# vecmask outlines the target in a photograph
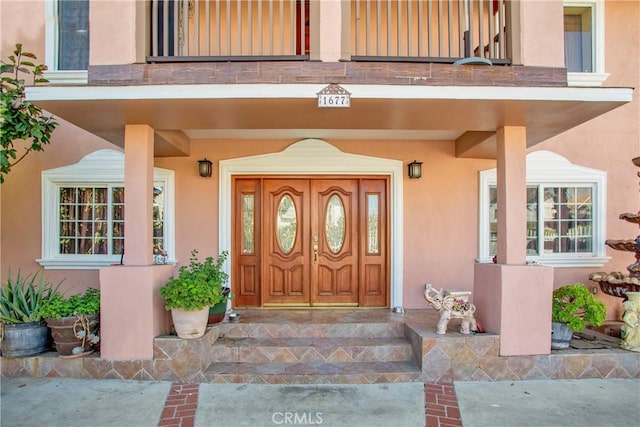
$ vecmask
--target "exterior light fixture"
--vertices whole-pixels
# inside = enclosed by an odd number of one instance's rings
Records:
[[[414,161],[408,164],[408,174],[409,178],[413,179],[417,179],[421,178],[422,170],[422,162],[419,162],[415,160]]]
[[[212,162],[205,158],[202,160],[198,160],[199,168],[199,173],[201,177],[211,177],[212,175]]]

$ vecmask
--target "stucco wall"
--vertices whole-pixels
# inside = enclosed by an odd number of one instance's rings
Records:
[[[477,171],[495,166],[495,162],[487,160],[455,159],[453,141],[350,141],[326,140],[342,151],[369,156],[402,160],[405,164],[417,159],[423,162],[423,177],[419,180],[404,179],[404,299],[408,308],[426,308],[422,293],[425,283],[430,281],[434,286],[452,289],[471,289],[473,285],[473,266],[477,251]],[[218,183],[216,179],[202,179],[197,174],[197,160],[206,157],[214,162],[214,177],[217,172],[217,161],[224,159],[280,151],[295,141],[271,141],[231,140],[227,141],[205,141],[193,142],[190,158],[156,159],[156,166],[170,167],[176,171],[176,198],[176,235],[180,237],[176,245],[177,257],[186,259],[191,248],[217,253],[218,197]]]
[[[455,159],[452,141],[347,141],[327,140],[343,151],[408,161],[423,160],[423,178],[417,181],[405,178],[404,295],[407,308],[423,308],[422,287],[425,282],[451,289],[471,289],[473,281],[473,265],[477,252],[477,174],[479,170],[495,167],[494,160]],[[637,211],[640,206],[637,170],[629,161],[640,154],[640,103],[636,89],[633,102],[534,147],[553,151],[564,156],[575,164],[608,171],[607,238],[631,238],[637,236],[638,228],[617,219],[620,213]],[[41,254],[41,170],[72,164],[89,152],[102,148],[114,148],[111,144],[63,122],[55,132],[51,146],[43,153],[33,153],[12,171],[0,190],[0,277],[5,277],[9,269],[31,271],[39,267],[35,260]],[[190,158],[156,158],[155,165],[176,170],[176,249],[178,259],[187,259],[190,249],[198,247],[202,252],[216,253],[218,244],[218,178],[203,179],[197,175],[196,161],[204,157],[217,160],[282,150],[295,140],[269,141],[224,141],[197,141],[192,144]],[[628,36],[640,34],[640,3],[636,1],[606,1],[606,72],[612,73],[605,86],[640,87],[640,38]],[[0,1],[1,54],[3,59],[17,41],[23,43],[26,49],[35,53],[41,62],[44,58],[44,9],[42,1]],[[92,63],[106,63],[110,54],[115,64],[125,62],[134,56],[133,47],[127,47],[132,33],[113,35],[92,25]],[[46,270],[47,275],[54,283],[66,277],[65,286],[82,288],[99,284],[97,271]],[[578,281],[590,285],[588,274],[599,269],[587,268],[573,269],[559,268],[555,270],[555,286]],[[630,254],[608,249],[611,260],[602,270],[622,271],[634,260]],[[543,51],[529,50],[524,53],[528,65],[559,65],[556,51],[546,60]],[[609,318],[618,318],[621,313],[620,300],[598,294],[609,305]],[[125,8],[118,25],[128,26],[134,16],[132,8]],[[107,2],[92,2],[92,16],[103,8],[108,8]],[[558,25],[555,21],[547,24],[554,28]]]
[[[4,60],[13,49],[16,43],[22,43],[25,50],[33,53],[37,56],[40,63],[44,62],[44,55],[45,51],[44,40],[45,29],[44,6],[44,2],[36,1],[5,0],[0,2],[0,57]]]
[[[1,187],[1,214],[0,243],[2,247],[0,265],[0,276],[4,281],[10,269],[13,275],[20,269],[23,273],[36,271],[40,266],[35,260],[41,257],[42,227],[41,219],[42,197],[41,171],[77,163],[87,153],[104,148],[118,149],[111,144],[66,122],[59,120],[60,126],[54,131],[51,143],[43,152],[33,152],[11,170]],[[45,276],[55,284],[64,279],[63,288],[72,288],[79,292],[89,286],[95,287],[99,285],[97,271],[83,270],[46,270]]]
[[[630,37],[629,34],[640,34],[640,3],[635,1],[606,1],[606,32],[605,71],[611,74],[603,85],[610,87],[634,87],[633,102],[616,109],[606,114],[537,145],[535,149],[551,150],[570,159],[574,164],[607,171],[607,199],[606,236],[610,239],[632,239],[638,235],[638,227],[619,219],[619,214],[627,212],[638,212],[640,204],[639,180],[637,176],[638,168],[632,164],[631,159],[640,156],[640,43],[640,37]],[[612,259],[601,269],[586,268],[582,269],[555,269],[555,287],[580,281],[590,287],[598,285],[588,280],[589,273],[596,271],[626,271],[626,267],[634,261],[634,254],[614,250],[607,247],[607,253]],[[608,318],[619,318],[622,313],[621,299],[598,292],[598,297],[608,305]]]

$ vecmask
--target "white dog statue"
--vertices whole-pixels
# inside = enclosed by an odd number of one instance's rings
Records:
[[[440,318],[437,327],[436,334],[445,334],[449,320],[452,318],[458,318],[462,319],[460,333],[467,334],[477,330],[477,323],[474,315],[476,308],[469,300],[471,293],[470,291],[444,291],[441,289],[437,292],[430,283],[425,285],[424,297],[432,307],[440,311]]]

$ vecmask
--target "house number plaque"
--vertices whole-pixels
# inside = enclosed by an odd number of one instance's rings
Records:
[[[332,83],[327,86],[319,92],[317,93],[318,99],[318,108],[350,108],[350,97],[351,93],[347,91],[339,85]]]

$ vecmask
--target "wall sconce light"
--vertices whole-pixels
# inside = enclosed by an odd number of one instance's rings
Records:
[[[202,160],[198,160],[199,166],[199,173],[201,177],[211,177],[212,175],[212,162],[205,158]]]
[[[422,162],[417,162],[415,159],[414,161],[408,164],[408,174],[409,178],[413,179],[417,179],[421,178],[422,170]]]

